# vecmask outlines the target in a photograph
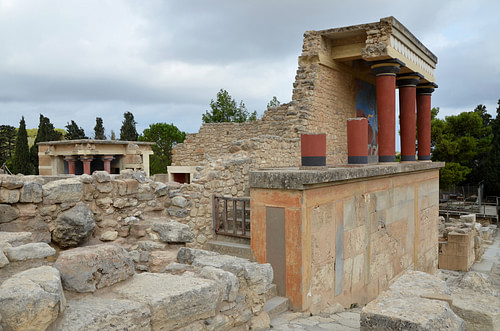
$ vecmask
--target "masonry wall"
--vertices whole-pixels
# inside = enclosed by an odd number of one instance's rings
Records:
[[[284,208],[285,217],[286,259],[286,295],[296,309],[318,312],[328,305],[337,302],[348,308],[352,304],[362,305],[366,304],[387,288],[405,270],[412,269],[433,273],[437,270],[438,240],[438,169],[402,174],[389,177],[381,176],[325,184],[321,187],[314,187],[298,190],[252,188],[251,193],[252,250],[258,262],[266,262],[266,207]]]

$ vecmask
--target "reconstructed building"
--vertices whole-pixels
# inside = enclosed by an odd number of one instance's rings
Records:
[[[233,234],[241,236],[246,233],[237,216],[247,213],[237,209],[238,197],[250,196],[251,240],[252,253],[258,262],[270,262],[274,268],[278,293],[287,296],[295,309],[317,311],[336,301],[345,306],[367,303],[388,287],[405,270],[413,269],[432,273],[437,270],[438,244],[438,200],[440,163],[430,162],[430,145],[431,95],[436,87],[434,73],[438,58],[392,16],[378,22],[305,33],[291,102],[266,111],[261,120],[245,123],[221,123],[203,124],[199,132],[188,136],[185,142],[174,147],[172,173],[182,173],[181,169],[190,169],[182,177],[203,185],[205,198],[211,194],[225,195],[224,206],[215,205],[203,215],[215,215],[224,207],[223,220],[216,223],[216,233],[222,223],[226,234],[228,219],[233,215]],[[396,97],[399,93],[401,156],[402,163],[395,162],[396,117]],[[301,149],[301,138],[306,136],[326,137],[325,143],[307,143],[314,151]],[[318,154],[317,145],[326,147]],[[311,169],[306,165],[321,165]],[[235,198],[232,205],[228,199]]]
[[[82,174],[91,174],[97,170],[104,170],[111,174],[118,174],[122,170],[128,169],[137,170],[144,170],[149,176],[149,156],[153,154],[151,146],[155,143],[149,142],[81,139],[83,140],[68,140],[44,142],[38,143],[39,175]]]

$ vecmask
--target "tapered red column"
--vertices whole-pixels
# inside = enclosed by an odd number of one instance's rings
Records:
[[[431,95],[434,89],[438,87],[435,83],[423,83],[418,85],[416,90],[417,110],[418,136],[418,161],[426,161],[431,160]]]
[[[396,74],[400,71],[400,67],[405,65],[400,61],[394,58],[393,60],[379,61],[370,63],[371,70],[376,76],[376,91],[377,103],[379,155],[379,162],[395,162],[395,100]]]
[[[85,157],[80,157],[81,162],[82,160],[83,166],[83,173],[89,175],[91,174],[91,163],[93,159],[93,157],[89,156],[83,156]]]
[[[68,174],[73,174],[74,176],[76,172],[75,168],[76,158],[72,156],[67,156],[63,158],[68,164]]]
[[[424,77],[417,73],[398,75],[397,79],[397,85],[399,89],[400,115],[400,127],[401,149],[401,161],[415,161],[416,147],[416,87],[420,79]]]
[[[102,158],[104,165],[104,171],[111,173],[111,161],[115,158],[112,156],[103,156]]]

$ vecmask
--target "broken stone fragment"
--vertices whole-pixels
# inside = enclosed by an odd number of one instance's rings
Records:
[[[95,222],[93,213],[83,202],[79,202],[72,208],[60,214],[54,222],[54,229],[52,232],[52,240],[61,247],[73,247],[81,244],[87,240],[92,233],[95,227]]]
[[[28,243],[20,246],[12,247],[5,249],[5,252],[10,262],[19,261],[23,261],[33,259],[39,259],[48,257],[56,254],[56,250],[45,243]]]
[[[12,221],[18,218],[19,216],[19,211],[15,208],[7,204],[0,204],[0,223],[7,223]]]
[[[152,230],[156,232],[160,235],[160,240],[167,243],[177,243],[194,242],[194,234],[190,229],[188,225],[179,223],[175,221],[170,220],[168,221],[156,221],[153,223]]]
[[[44,202],[47,201],[47,203],[64,203],[77,202],[81,200],[83,196],[83,185],[81,181],[77,178],[69,178],[67,179],[59,180],[47,183],[48,184],[43,185],[43,190]]]

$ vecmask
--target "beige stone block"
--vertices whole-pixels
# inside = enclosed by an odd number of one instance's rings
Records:
[[[352,276],[352,283],[355,284],[359,283],[359,282],[363,281],[363,276],[364,264],[365,264],[364,260],[364,256],[363,254],[359,254],[353,259]]]
[[[19,217],[35,217],[37,214],[37,209],[35,204],[24,204],[20,203],[22,204],[17,204],[17,207],[19,211]]]
[[[20,195],[20,191],[16,189],[15,190],[11,190],[3,188],[0,188],[0,203],[7,203],[11,204],[16,203],[19,201]]]

